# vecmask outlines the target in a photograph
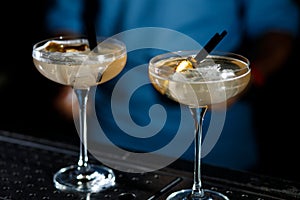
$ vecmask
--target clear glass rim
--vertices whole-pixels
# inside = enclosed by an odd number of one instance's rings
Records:
[[[109,58],[118,57],[123,55],[127,52],[125,43],[120,40],[110,37],[97,36],[98,46],[100,45],[100,46],[105,43],[112,43],[118,45],[118,50],[112,52],[97,54],[82,54],[84,57],[84,55],[96,57],[102,57]],[[75,40],[84,40],[87,42],[88,42],[88,38],[84,35],[61,35],[63,36],[59,36],[51,37],[47,38],[40,41],[39,41],[33,45],[33,52],[36,52],[36,49],[42,46],[48,42],[53,40],[54,41]],[[50,52],[48,52],[42,53],[44,52],[39,51],[39,55],[42,55],[48,53]],[[67,57],[73,57],[67,54],[66,54]],[[79,55],[77,54],[75,57],[76,57]],[[61,54],[64,55],[64,53]]]
[[[200,51],[198,50],[182,50],[178,51],[174,51],[161,54],[158,55],[151,58],[149,63],[153,65],[157,60],[161,60],[163,58],[167,58],[171,56],[172,55],[176,56],[176,55],[181,57],[186,56],[195,55]],[[226,51],[213,51],[208,55],[215,56],[225,56],[237,59],[240,61],[244,62],[247,66],[250,66],[250,62],[249,59],[244,56],[240,54]]]

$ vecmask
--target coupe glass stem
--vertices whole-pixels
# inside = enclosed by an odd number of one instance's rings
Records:
[[[83,172],[88,166],[88,160],[87,141],[87,118],[86,120],[87,114],[87,104],[88,96],[90,88],[85,88],[87,89],[74,89],[74,91],[77,97],[79,106],[79,124],[80,144],[80,152],[79,156],[78,165],[79,170]]]
[[[192,190],[191,198],[196,200],[197,199],[202,199],[203,196],[204,198],[204,191],[202,187],[201,176],[201,153],[202,133],[202,129],[204,117],[208,107],[204,106],[205,107],[194,108],[196,107],[190,107],[190,110],[192,114],[194,120],[195,128],[195,152],[194,171],[194,180]]]

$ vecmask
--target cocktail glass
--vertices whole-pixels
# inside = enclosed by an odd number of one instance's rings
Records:
[[[202,127],[205,114],[208,109],[212,109],[214,105],[221,105],[232,99],[236,98],[244,92],[250,80],[250,75],[249,60],[241,55],[228,52],[212,52],[195,67],[189,60],[197,55],[198,51],[176,51],[158,55],[152,58],[149,63],[149,77],[152,84],[157,91],[171,99],[189,107],[194,120],[195,128],[195,149],[194,172],[194,179],[192,189],[184,189],[171,193],[166,200],[228,200],[228,197],[216,191],[203,188],[201,180],[201,154],[202,132]],[[216,106],[220,110],[220,106]]]
[[[47,78],[63,85],[71,86],[77,97],[79,108],[79,127],[80,147],[79,160],[76,164],[60,169],[54,176],[53,180],[56,188],[63,190],[75,191],[92,193],[100,191],[115,185],[115,174],[110,168],[100,165],[90,164],[89,161],[87,145],[87,105],[88,95],[91,87],[101,84],[113,78],[120,73],[126,64],[127,54],[125,43],[113,38],[99,38],[96,48],[90,50],[87,38],[82,36],[61,36],[44,40],[39,42],[34,45],[32,54],[34,63],[38,71]]]

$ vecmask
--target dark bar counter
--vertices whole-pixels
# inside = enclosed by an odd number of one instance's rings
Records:
[[[184,162],[179,160],[167,167],[157,171],[139,174],[116,171],[116,186],[99,193],[91,194],[87,194],[64,192],[57,190],[54,186],[52,180],[53,174],[60,168],[76,163],[78,158],[78,147],[69,144],[61,143],[13,132],[0,131],[0,199],[21,200],[28,200],[32,199],[41,200],[46,200],[50,199],[57,200],[66,200],[70,199],[75,200],[107,199],[122,200],[151,200],[158,199],[163,200],[171,193],[180,189],[192,188],[193,172],[193,163]],[[203,165],[202,170],[203,184],[205,188],[209,188],[224,193],[232,200],[287,200],[300,199],[300,183],[246,172],[236,171],[207,165]],[[91,156],[91,162],[97,163],[98,161]],[[123,162],[120,160],[115,160],[115,162]]]

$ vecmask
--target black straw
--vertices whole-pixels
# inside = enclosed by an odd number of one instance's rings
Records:
[[[228,32],[224,30],[221,34],[217,33],[211,38],[208,42],[199,52],[194,58],[197,63],[198,64],[214,49],[220,42],[225,36],[227,33]]]
[[[83,10],[82,16],[81,16],[85,25],[86,33],[88,39],[89,45],[91,51],[96,50],[98,49],[94,49],[97,47],[97,39],[95,27],[95,23],[99,5],[97,0],[86,0],[88,1],[84,1]]]
[[[97,46],[97,38],[94,23],[93,25],[90,21],[86,21],[86,31],[89,44],[90,50],[93,51]]]

